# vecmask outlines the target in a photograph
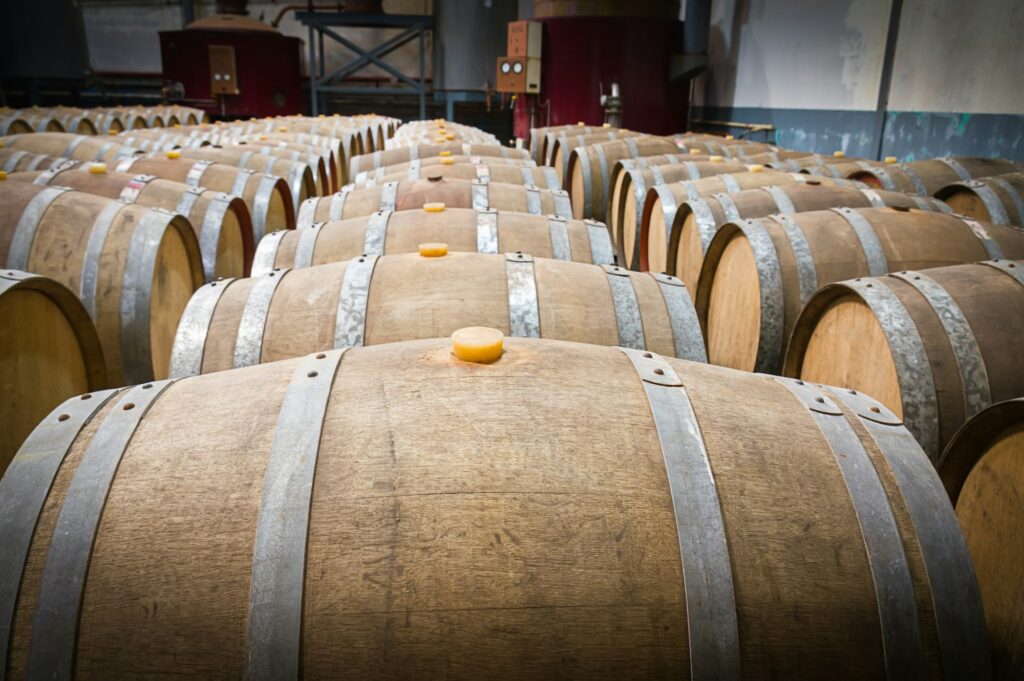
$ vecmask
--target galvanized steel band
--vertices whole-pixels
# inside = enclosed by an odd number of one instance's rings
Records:
[[[316,242],[325,223],[316,223],[309,227],[298,231],[299,237],[299,241],[296,248],[293,260],[293,267],[298,268],[308,267],[312,266],[315,253]]]
[[[471,201],[473,209],[477,211],[484,211],[490,208],[489,201],[489,193],[488,184],[474,180],[471,186]]]
[[[505,259],[508,294],[509,322],[510,336],[541,338],[540,328],[539,307],[534,270],[533,258],[527,254],[518,253],[506,253]]]
[[[719,204],[723,211],[727,222],[735,222],[741,220],[742,217],[736,205],[731,196],[727,193],[715,193],[712,196]]]
[[[573,218],[573,213],[569,194],[564,190],[552,190],[551,193],[553,203],[554,213],[567,218]]]
[[[726,535],[716,484],[697,418],[682,381],[669,363],[654,353],[620,348],[632,363],[640,378],[650,405],[655,428],[661,445],[675,520],[685,594],[690,678],[696,681],[740,679],[740,649],[735,591]]]
[[[393,211],[380,211],[369,216],[365,230],[364,244],[363,253],[379,255],[384,253],[384,249],[388,226],[390,219],[393,214]]]
[[[104,246],[112,224],[117,215],[125,208],[127,204],[115,201],[106,205],[93,223],[83,258],[79,282],[79,296],[84,306],[93,320],[97,319],[96,301],[100,264]]]
[[[253,549],[247,634],[246,679],[253,681],[275,681],[299,678],[302,653],[302,621],[309,521],[314,478],[324,421],[335,376],[346,349],[309,356],[300,361],[286,390],[279,414],[264,477]]]
[[[613,264],[615,261],[614,250],[612,244],[609,230],[606,224],[590,219],[585,219],[583,222],[587,229],[590,246],[591,256],[591,261],[595,264]]]
[[[72,679],[81,605],[90,560],[101,516],[118,467],[139,423],[156,400],[173,381],[166,380],[133,387],[123,392],[121,398],[104,419],[90,441],[72,478],[56,520],[40,583],[28,653],[27,678]]]
[[[343,219],[344,213],[344,209],[347,198],[351,190],[343,190],[332,195],[329,201],[328,212],[328,221],[335,221]],[[315,198],[310,200],[316,201]]]
[[[945,164],[953,170],[960,179],[962,181],[968,181],[972,180],[972,175],[955,158],[949,157],[935,159]]]
[[[381,188],[379,211],[393,211],[396,209],[397,197],[397,193],[399,182],[393,181],[384,184]]]
[[[274,268],[276,261],[279,248],[285,235],[293,232],[293,230],[277,230],[267,235],[260,240],[257,246],[251,269],[251,276],[255,277],[263,275],[267,273]]]
[[[6,266],[12,269],[29,270],[28,263],[35,236],[43,216],[54,200],[70,189],[64,187],[55,186],[44,188],[31,199],[22,213],[19,219],[9,246]]]
[[[874,276],[880,276],[889,272],[889,265],[882,245],[871,223],[857,210],[842,207],[829,209],[845,220],[853,230],[859,242],[867,264],[869,275]]]
[[[908,165],[902,164],[896,164],[896,166],[905,173],[910,180],[914,188],[914,193],[920,195],[925,196],[930,195],[923,181],[917,172],[913,168]]]
[[[1017,220],[1013,221],[1008,218],[1006,224],[1010,224],[1024,227],[1024,195],[1012,185],[1002,177],[993,177],[985,180],[992,184],[999,186],[1009,197],[1014,206],[1017,213]]]
[[[795,207],[783,188],[772,185],[761,187],[761,190],[769,194],[776,205],[779,213],[790,213],[797,212]]]
[[[31,543],[46,499],[59,469],[79,433],[118,390],[104,390],[70,398],[59,405],[39,423],[18,450],[0,481],[0,546],[5,547],[0,553],[0,680],[5,679],[8,666],[8,654],[16,607]]]
[[[256,365],[261,361],[263,338],[267,316],[277,287],[290,270],[286,268],[273,270],[255,282],[250,290],[238,325],[232,367],[237,368]]]
[[[628,270],[615,265],[601,265],[606,274],[618,328],[619,346],[641,350],[646,349],[646,344],[642,320],[637,296],[633,282]]]
[[[905,423],[931,459],[936,462],[940,454],[938,441],[939,419],[937,393],[924,345],[914,321],[896,294],[879,278],[863,278],[845,282],[846,286],[862,298],[873,312],[886,338],[895,366],[900,389]]]
[[[925,273],[913,271],[903,271],[890,275],[911,285],[925,298],[935,313],[943,327],[956,361],[964,399],[965,421],[992,404],[990,385],[985,364],[972,329],[968,321],[957,303],[949,293]]]
[[[1005,257],[1000,245],[990,236],[984,225],[979,222],[961,215],[957,215],[971,230],[981,243],[985,250],[990,260],[1000,260],[1005,258]]]
[[[198,237],[203,268],[206,281],[212,281],[216,275],[216,270],[219,240],[223,228],[225,216],[230,206],[230,197],[226,194],[221,193],[213,198],[207,207]],[[187,217],[189,213],[182,213]],[[194,200],[196,194],[192,194]]]
[[[540,215],[543,213],[540,189],[532,185],[524,186],[524,189],[526,194],[527,212],[532,215]]]
[[[202,373],[202,366],[209,327],[218,304],[223,294],[235,279],[215,280],[197,289],[190,299],[179,322],[173,344],[169,368],[169,378],[182,378]]]
[[[783,283],[779,258],[772,239],[761,221],[755,218],[734,223],[744,234],[754,254],[757,266],[761,314],[755,366],[755,371],[775,372],[780,365],[784,341],[784,310]]]
[[[873,464],[859,437],[841,410],[822,390],[799,379],[773,377],[803,403],[828,443],[843,479],[860,528],[876,594],[884,660],[887,679],[925,677],[925,665],[912,577],[900,534],[885,490]]]
[[[375,254],[365,254],[348,262],[345,268],[344,277],[339,292],[335,325],[334,348],[349,346],[363,346],[365,341],[366,313],[369,291],[375,266],[379,256]]]
[[[957,517],[934,467],[913,437],[894,414],[882,404],[856,391],[828,387],[829,392],[853,410],[888,462],[910,517],[927,575],[937,634],[943,675],[949,681],[969,681],[990,676],[988,634],[982,611],[981,597]]]
[[[554,215],[550,215],[548,218],[552,258],[560,260],[572,260],[571,254],[571,250],[566,219],[560,216]]]
[[[800,298],[800,308],[804,306],[817,290],[816,266],[808,243],[802,229],[793,215],[779,214],[771,217],[785,232],[796,263],[799,284]]]
[[[861,193],[867,198],[872,207],[886,207],[887,203],[882,198],[875,190],[868,188],[860,188]]]
[[[727,193],[733,193],[741,191],[741,189],[734,176],[728,173],[717,176],[718,178],[723,184]]]
[[[675,357],[703,363],[707,363],[707,357],[698,317],[691,298],[684,283],[679,279],[668,274],[648,272],[658,284],[666,306],[673,334]]]
[[[498,217],[496,209],[489,209],[476,210],[476,223],[477,251],[480,253],[498,253],[498,232],[497,221]]]
[[[995,260],[984,261],[979,264],[981,264],[995,268],[1015,279],[1020,284],[1024,287],[1024,261]]]

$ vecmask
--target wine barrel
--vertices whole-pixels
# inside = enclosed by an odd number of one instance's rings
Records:
[[[807,678],[863,680],[898,676],[988,679],[988,647],[977,584],[955,516],[935,471],[899,421],[866,397],[624,349],[537,339],[508,338],[491,365],[460,360],[449,340],[435,339],[336,351],[174,382],[160,382],[63,404],[34,432],[0,484],[4,575],[0,583],[6,664],[13,678],[54,676],[62,669],[112,681],[137,677],[142,650],[147,671],[186,678],[337,678],[339,668],[354,678],[561,679],[740,678]]]
[[[529,155],[526,150],[497,146],[456,143],[446,143],[444,144],[423,144],[375,152],[354,157],[351,162],[350,177],[354,177],[360,172],[423,158],[437,156],[443,152],[473,156],[528,159]]]
[[[697,307],[709,346],[709,359],[714,363],[738,368],[776,373],[781,370],[785,342],[815,290],[833,282],[903,270],[946,266],[995,257],[1024,257],[1024,231],[981,223],[950,215],[903,209],[835,209],[741,221],[724,226],[710,243],[697,288]]]
[[[546,164],[555,167],[563,181],[564,185],[568,188],[568,163],[571,152],[576,148],[583,146],[638,137],[646,137],[648,136],[631,130],[609,128],[600,130],[596,132],[584,134],[577,131],[569,131],[556,135],[549,147],[550,157]],[[673,141],[673,146],[669,151],[679,151]]]
[[[687,161],[676,165],[656,166],[644,169],[629,170],[624,173],[618,197],[613,194],[609,212],[619,214],[619,230],[613,233],[624,257],[623,261],[635,269],[641,264],[639,253],[643,210],[648,190],[654,186],[721,175],[729,175],[748,172],[749,167],[745,164],[733,161],[725,161],[719,157],[703,157],[702,161]]]
[[[419,169],[426,166],[442,165],[451,163],[458,164],[484,165],[488,167],[504,166],[513,168],[538,167],[532,159],[490,157],[455,155],[443,151],[442,155],[409,161],[362,171],[352,178],[352,182],[357,184],[372,180],[378,180],[397,173],[408,173],[414,169]]]
[[[35,154],[25,151],[0,147],[0,169],[7,173],[47,169],[68,162],[67,158]]]
[[[1024,261],[997,260],[845,281],[820,290],[808,303],[795,326],[785,365],[786,375],[843,385],[872,394],[901,416],[933,461],[963,423],[992,403],[1024,395],[1024,265]],[[1021,257],[1022,248],[1010,257]]]
[[[528,213],[536,215],[555,215],[563,217],[573,217],[568,195],[564,190],[552,190],[493,182],[488,183],[461,179],[432,178],[427,180],[391,182],[380,186],[345,190],[332,196],[309,199],[301,205],[297,219],[297,227],[305,228],[317,223],[369,215],[379,211],[421,209],[427,203],[442,203],[451,208],[493,209]]]
[[[15,150],[22,150],[37,154],[68,158],[81,161],[89,161],[113,163],[119,159],[132,156],[136,152],[134,148],[120,143],[120,138],[79,135],[60,132],[38,132],[33,134],[13,135],[2,138],[5,147]]]
[[[745,163],[769,166],[772,164],[784,164],[791,160],[798,161],[817,156],[817,155],[811,152],[798,151],[785,149],[767,151],[759,151],[755,153],[749,153],[743,152],[738,154],[738,159]]]
[[[72,292],[52,279],[17,270],[1,269],[0,274],[0,359],[0,382],[4,395],[0,405],[0,478],[23,441],[51,410],[71,396],[107,387],[107,375],[99,339],[87,312]]]
[[[611,129],[620,130],[609,126],[587,126],[582,123],[574,125],[568,125],[548,126],[530,129],[530,136],[527,142],[527,147],[530,151],[532,159],[539,165],[546,165],[549,160],[548,146],[559,133],[577,131],[577,134],[587,134],[604,131]]]
[[[338,188],[349,182],[348,172],[350,160],[360,152],[358,137],[350,133],[335,137],[304,133],[286,133],[274,132],[257,135],[247,135],[241,139],[253,142],[260,141],[273,141],[304,145],[314,148],[329,150],[334,158],[335,167],[332,174],[336,177]]]
[[[975,180],[981,178],[1024,171],[1024,166],[1008,160],[970,157],[947,157],[897,164],[877,165],[850,173],[848,177],[891,191],[899,191],[926,196],[932,195],[942,188],[954,182]]]
[[[689,276],[689,280],[695,285],[697,277],[687,272],[679,272],[679,252],[678,234],[673,242],[673,227],[679,206],[689,200],[713,198],[718,193],[731,194],[751,189],[772,186],[785,186],[805,183],[809,180],[827,187],[842,185],[856,186],[853,181],[835,180],[801,174],[760,169],[756,166],[751,166],[748,172],[730,173],[693,180],[654,185],[644,198],[640,222],[640,234],[636,237],[639,244],[639,263],[636,269],[670,272]]]
[[[522,166],[517,167],[501,164],[492,165],[485,163],[456,163],[454,159],[442,158],[438,164],[422,165],[412,161],[406,170],[383,174],[379,177],[369,177],[361,182],[355,182],[352,187],[376,186],[395,181],[428,179],[434,177],[442,177],[452,179],[474,180],[542,187],[552,190],[559,190],[562,184],[554,168],[547,166],[534,167]]]
[[[269,175],[277,176],[285,179],[291,193],[293,205],[298,206],[307,198],[320,195],[313,169],[307,163],[277,157],[273,155],[263,155],[237,148],[219,148],[209,146],[198,148],[182,148],[179,152],[182,158],[193,160],[204,160],[242,168]]]
[[[51,111],[51,115],[58,120],[65,131],[81,135],[97,135],[98,131],[96,126],[83,110],[75,109],[58,108]]]
[[[1020,172],[955,183],[946,186],[936,192],[936,196],[946,202],[955,212],[997,224],[1008,224],[1024,228],[1024,172]]]
[[[668,154],[677,149],[674,142],[667,138],[641,137],[576,147],[570,153],[566,172],[567,184],[576,217],[587,217],[604,220],[607,214],[611,185],[611,171],[617,162],[626,158],[639,158],[644,156]]]
[[[395,255],[366,255],[347,261],[296,269],[275,269],[263,277],[217,281],[198,291],[182,317],[171,358],[171,377],[180,377],[253,365],[351,345],[368,345],[447,336],[465,326],[488,326],[513,336],[539,337],[635,348],[698,361],[707,360],[693,304],[678,278],[631,272],[613,265],[600,266],[538,258],[520,253],[503,254],[448,252],[442,244],[431,250]]]
[[[1018,538],[1024,534],[1019,502],[1024,496],[1024,477],[1021,472],[1021,462],[1024,458],[1024,400],[1018,398],[993,405],[976,415],[958,431],[945,450],[938,464],[939,474],[953,502],[977,576],[992,648],[994,679],[1011,679],[1024,677],[1024,622],[1019,595],[1024,579],[1024,558]]]
[[[277,232],[264,238],[258,246],[253,266],[253,276],[265,274],[275,268],[293,268],[348,260],[364,254],[375,255],[418,252],[420,243],[446,243],[451,251],[497,253],[521,251],[538,257],[598,264],[614,264],[614,253],[607,226],[597,222],[504,211],[451,208],[431,206],[431,210],[382,211],[366,216],[325,223],[318,227]]]
[[[18,112],[19,116],[28,123],[33,132],[44,133],[65,133],[66,131],[63,125],[58,118],[42,110],[36,109],[23,109]]]
[[[277,230],[295,228],[295,209],[287,183],[282,178],[209,161],[194,161],[182,158],[178,151],[167,153],[165,158],[134,157],[123,160],[116,167],[116,172],[151,175],[239,197],[244,201],[249,211],[253,226],[254,244],[258,242],[264,235]]]
[[[740,159],[749,156],[782,151],[779,147],[767,143],[741,142],[724,138],[707,137],[702,139],[692,141],[687,148],[691,154],[702,153],[721,156],[731,159],[735,158]]]
[[[57,187],[46,187],[10,180],[0,183],[0,261],[4,267],[35,272],[51,278],[76,292],[95,323],[101,342],[111,385],[150,380],[166,376],[171,347],[179,318],[193,291],[203,283],[202,261],[197,240],[189,223],[183,216]]]
[[[856,208],[892,206],[902,208],[917,208],[925,211],[952,212],[946,204],[934,198],[835,184],[828,185],[815,178],[808,178],[807,182],[781,186],[767,186],[738,192],[715,194],[709,197],[683,201],[676,210],[671,228],[664,232],[652,230],[649,224],[646,234],[641,233],[641,252],[648,252],[648,266],[662,253],[666,254],[666,264],[671,253],[675,255],[675,269],[667,268],[689,284],[696,283],[699,278],[709,244],[719,229],[728,222],[737,222],[744,219],[758,218],[778,213],[800,213],[838,207]],[[668,238],[667,244],[660,241],[663,236]]]
[[[332,149],[294,142],[262,140],[243,140],[228,144],[219,143],[223,148],[253,151],[262,156],[271,156],[308,164],[313,171],[318,191],[322,194],[327,194],[340,189],[341,176],[338,170],[338,162]]]
[[[10,176],[11,180],[21,179],[42,186],[68,187],[75,190],[152,208],[160,208],[186,217],[196,232],[202,258],[204,275],[207,281],[220,277],[236,277],[249,275],[254,251],[252,224],[248,210],[243,201],[230,195],[148,175],[108,172],[105,166],[76,164],[68,166],[61,166],[45,172],[19,173]]]
[[[19,134],[32,133],[33,129],[30,123],[23,118],[19,117],[15,112],[14,114],[0,115],[0,134],[5,136]]]

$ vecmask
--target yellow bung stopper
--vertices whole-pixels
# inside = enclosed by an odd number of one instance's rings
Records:
[[[748,172],[761,172],[764,170],[764,166],[760,164],[753,164],[748,166]]]
[[[322,119],[326,117],[324,114],[319,114],[318,117],[320,119]]]
[[[690,154],[699,155],[700,155],[705,153],[703,149],[697,148],[692,148],[688,150]]]
[[[109,129],[107,134],[110,136],[115,136],[118,134],[116,130],[111,129],[110,131]]]
[[[167,158],[173,160],[181,158],[181,152],[177,150],[168,150],[165,154]]]
[[[604,128],[610,128],[611,126],[611,124],[606,122],[607,123],[603,123],[602,126]]]
[[[4,181],[7,180],[7,172],[5,171],[0,170],[0,181]]]
[[[264,141],[268,140],[268,136],[264,135],[260,135],[259,139],[262,141]]]
[[[174,126],[172,127],[177,129],[182,127],[180,123],[177,123],[173,125]]]
[[[443,143],[446,141],[445,137],[436,137],[434,141],[436,142],[434,143]]]
[[[719,162],[723,161],[723,157],[719,155],[713,155],[709,157],[708,161],[713,162]]]
[[[279,126],[277,129],[278,132],[282,132],[283,133],[288,131],[288,128],[285,126]]]
[[[449,133],[445,135],[446,139],[450,140],[454,140],[456,135]]]
[[[844,158],[845,156],[845,152],[841,150],[838,150],[834,151],[833,156],[836,158]]]
[[[446,204],[442,202],[429,202],[422,204],[425,211],[434,213],[441,212],[445,210]]]
[[[500,359],[503,351],[503,333],[497,329],[486,327],[467,327],[455,331],[452,335],[452,352],[459,359],[467,362],[482,363],[491,363]]]
[[[447,255],[448,251],[448,243],[436,242],[434,243],[423,243],[418,245],[419,254],[424,257],[441,257]]]
[[[578,121],[577,125],[579,126],[577,127],[585,127],[585,123],[582,121]]]
[[[455,159],[450,157],[445,157],[441,158],[441,164],[446,165],[454,165],[455,163]]]
[[[898,162],[898,158],[894,156],[886,156],[884,160],[888,164],[894,164]]]
[[[450,157],[452,156],[452,152],[448,150],[444,150],[439,152],[439,156],[444,157]]]
[[[729,134],[728,134],[723,138],[726,140],[733,140],[735,139],[733,135]]]
[[[97,175],[105,174],[107,171],[107,167],[105,163],[90,163],[88,170],[89,173]]]

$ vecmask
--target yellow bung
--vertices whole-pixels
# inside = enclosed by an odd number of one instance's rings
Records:
[[[748,166],[748,172],[761,172],[764,170],[764,166],[760,164],[753,164]]]
[[[497,329],[486,327],[467,327],[455,331],[452,335],[452,352],[459,359],[467,362],[482,363],[491,363],[500,359],[503,351],[503,333]]]
[[[711,162],[721,162],[723,161],[723,157],[719,155],[711,155],[708,160]]]
[[[445,157],[441,158],[441,164],[444,165],[454,165],[455,163],[455,159],[448,157]]]
[[[893,156],[886,156],[884,160],[888,164],[894,164],[898,161],[897,157]]]
[[[165,153],[167,158],[172,160],[179,159],[181,155],[180,151],[176,150],[170,150]]]
[[[845,156],[845,152],[841,150],[838,150],[834,151],[833,156],[836,158],[844,158]]]
[[[88,173],[99,175],[107,173],[107,167],[105,163],[91,163],[88,168]]]
[[[444,157],[448,157],[452,156],[452,152],[447,150],[439,152],[439,156]]]
[[[441,212],[445,210],[446,204],[442,202],[428,202],[423,205],[424,210],[428,212]]]
[[[441,257],[447,255],[448,251],[448,247],[447,243],[435,242],[437,243],[425,243],[419,244],[419,254],[424,257]]]

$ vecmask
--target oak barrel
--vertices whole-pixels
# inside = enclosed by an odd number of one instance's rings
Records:
[[[491,364],[463,362],[444,338],[335,351],[170,383],[158,382],[59,406],[37,430],[0,485],[5,550],[0,619],[11,677],[50,676],[73,667],[78,676],[116,680],[152,673],[202,679],[271,678],[337,679],[339,668],[352,678],[551,679],[751,678],[879,679],[887,676],[987,678],[987,642],[977,586],[956,519],[936,473],[897,419],[865,397],[616,348],[536,339],[507,338],[502,356]]]
[[[648,267],[660,262],[660,254],[665,253],[666,271],[674,272],[690,285],[698,281],[710,242],[723,224],[781,213],[798,213],[823,210],[834,207],[859,208],[892,206],[939,212],[952,212],[946,204],[933,198],[827,182],[811,176],[805,182],[779,186],[767,186],[730,193],[721,193],[680,202],[675,212],[670,230],[667,224],[664,232],[656,231],[649,224],[647,232],[641,234],[641,252],[648,252]],[[674,271],[668,263],[674,253]]]
[[[252,220],[254,237],[256,243],[266,234],[278,230],[295,228],[295,207],[287,184],[284,179],[274,175],[269,175],[210,161],[198,161],[182,158],[179,152],[171,152],[163,158],[137,157],[126,159],[116,165],[116,171],[152,175],[198,187],[226,193],[240,197],[246,204]]]
[[[611,186],[611,171],[619,161],[624,159],[673,153],[679,149],[670,138],[648,137],[637,137],[575,147],[569,154],[565,174],[565,187],[569,191],[573,204],[575,217],[604,220],[607,212]]]
[[[250,271],[254,252],[252,223],[247,207],[241,199],[222,193],[148,175],[108,172],[105,167],[88,164],[76,164],[55,168],[46,172],[19,173],[9,176],[11,180],[21,179],[42,186],[68,187],[75,190],[152,208],[160,208],[183,216],[188,219],[196,233],[203,262],[204,275],[207,281],[220,277],[247,276]]]
[[[370,215],[325,223],[318,227],[277,232],[265,237],[258,245],[252,271],[254,276],[265,274],[276,267],[285,268],[303,267],[347,260],[366,254],[376,255],[418,252],[421,243],[446,243],[450,251],[502,253],[518,251],[539,257],[598,264],[614,264],[614,253],[607,227],[597,222],[527,214],[519,212],[431,206],[429,210],[380,211]]]
[[[555,167],[563,181],[564,185],[568,188],[568,164],[570,155],[573,149],[583,146],[629,138],[647,137],[642,133],[624,129],[608,128],[589,133],[584,133],[577,130],[572,130],[555,135],[549,146],[549,157],[546,164]],[[677,147],[673,146],[669,151],[678,151]]]
[[[394,181],[378,186],[345,190],[331,196],[313,198],[301,203],[297,219],[297,228],[305,228],[317,223],[369,215],[379,211],[421,209],[426,203],[442,203],[451,208],[493,209],[528,213],[536,215],[554,215],[572,218],[572,210],[567,192],[526,186],[458,179],[432,178],[425,180],[411,180]]]
[[[495,164],[483,163],[460,163],[452,159],[442,158],[439,162],[432,164],[419,164],[412,161],[406,169],[387,173],[368,175],[364,180],[353,183],[353,187],[374,186],[397,180],[415,180],[439,177],[454,179],[475,180],[542,187],[551,190],[561,190],[561,183],[556,171],[551,166],[514,166],[501,163]]]
[[[179,151],[182,158],[193,160],[204,160],[229,165],[283,178],[289,187],[293,204],[297,206],[307,198],[320,195],[313,168],[307,163],[300,161],[294,161],[272,155],[264,155],[238,148],[219,148],[208,146],[199,148],[184,148]]]
[[[398,163],[369,170],[362,171],[352,178],[352,182],[359,183],[374,179],[378,180],[386,176],[398,173],[407,173],[416,168],[454,163],[461,164],[484,165],[488,167],[505,166],[517,168],[538,166],[532,159],[470,156],[445,152],[441,155]]]
[[[0,406],[0,477],[24,440],[47,414],[64,400],[81,393],[107,387],[107,375],[99,339],[87,312],[72,292],[52,279],[18,270],[0,269],[0,390],[3,394]]]
[[[530,154],[525,150],[493,145],[482,145],[463,143],[445,143],[443,144],[422,144],[399,148],[379,151],[354,157],[351,161],[350,177],[355,177],[359,172],[424,158],[436,156],[443,152],[473,156],[528,159]]]
[[[696,303],[713,363],[742,369],[778,373],[782,368],[784,346],[802,310],[817,290],[833,282],[910,269],[914,270],[972,262],[991,257],[1024,257],[1024,231],[983,223],[945,214],[913,210],[836,208],[828,210],[748,220],[727,224],[711,241],[698,283]]]
[[[601,266],[539,258],[519,253],[495,254],[448,252],[442,247],[429,251],[392,255],[366,255],[347,261],[297,269],[276,269],[261,277],[218,281],[198,290],[182,317],[171,358],[172,378],[259,364],[349,345],[368,345],[447,336],[459,328],[474,326],[494,327],[511,336],[540,337],[636,348],[699,361],[707,360],[691,299],[678,279],[646,273],[633,273],[613,265]]]
[[[1018,398],[993,405],[976,415],[957,432],[944,451],[938,465],[939,474],[953,502],[977,575],[992,647],[994,680],[1007,681],[1024,676],[1024,613],[1021,609],[1019,595],[1024,587],[1024,559],[1019,538],[1024,535],[1024,516],[1019,507],[1024,494],[1024,401]]]
[[[75,292],[83,302],[98,331],[111,385],[165,377],[177,323],[193,291],[203,283],[202,263],[198,242],[187,218],[170,213],[58,187],[46,187],[10,180],[0,183],[0,263],[7,268],[31,271],[53,279]]]
[[[871,394],[901,415],[933,461],[963,422],[993,403],[1024,394],[1024,261],[1000,260],[915,271],[901,271],[888,275],[841,282],[820,290],[808,303],[795,325],[785,364],[786,375],[851,387]],[[1023,252],[1018,246],[1007,256],[1020,258]]]
[[[955,182],[975,180],[980,178],[1024,171],[1024,166],[1008,160],[970,157],[945,157],[915,161],[902,164],[877,165],[850,173],[848,177],[868,183],[874,186],[892,191],[899,191],[921,195],[932,195],[943,187]]]
[[[4,147],[43,155],[63,157],[81,161],[91,161],[112,163],[119,159],[132,156],[136,152],[135,148],[121,143],[120,139],[116,137],[91,136],[60,132],[39,132],[31,134],[13,135],[1,139]]]
[[[649,189],[660,185],[692,180],[718,175],[748,173],[748,165],[733,161],[725,161],[720,157],[698,157],[698,161],[688,160],[677,164],[659,165],[647,168],[630,169],[623,172],[620,185],[612,191],[608,208],[610,224],[618,224],[618,230],[613,229],[617,244],[621,246],[625,259],[634,269],[639,267],[639,246],[643,207]]]
[[[0,169],[7,173],[12,173],[21,171],[44,170],[68,161],[70,159],[33,153],[22,150],[18,150],[0,147]]]
[[[935,195],[946,202],[955,212],[989,222],[1024,227],[1024,172],[1019,172],[950,184],[937,191]]]

